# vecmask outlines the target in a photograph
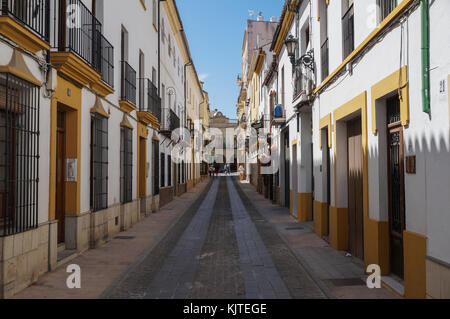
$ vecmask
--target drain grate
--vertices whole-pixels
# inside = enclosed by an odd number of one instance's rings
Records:
[[[304,228],[302,227],[287,227],[289,228],[286,228],[284,229],[289,231],[290,230],[304,230]]]
[[[351,286],[363,286],[367,284],[361,279],[363,278],[345,278],[343,279],[329,279],[329,280],[333,285],[338,287]]]
[[[130,240],[136,238],[132,236],[117,236],[113,239],[126,240]]]

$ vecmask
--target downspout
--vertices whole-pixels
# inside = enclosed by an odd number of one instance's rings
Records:
[[[422,58],[422,98],[423,112],[430,114],[430,57],[429,34],[429,0],[421,0],[421,18]]]

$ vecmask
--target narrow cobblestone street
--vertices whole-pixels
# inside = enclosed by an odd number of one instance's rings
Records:
[[[219,177],[210,182],[209,188],[176,224],[177,235],[166,236],[155,248],[156,254],[150,254],[127,272],[102,295],[106,298],[185,299],[231,299],[246,298],[250,299],[331,298],[337,297],[325,282],[334,283],[339,297],[366,298],[395,297],[386,290],[371,291],[364,285],[362,268],[351,262],[338,263],[335,277],[329,272],[329,278],[321,278],[321,268],[316,271],[306,270],[296,255],[288,240],[283,239],[283,231],[288,239],[302,228],[289,225],[283,230],[272,225],[267,216],[262,214],[251,202],[237,181],[229,177]],[[325,267],[326,257],[317,266]],[[335,263],[342,256],[331,256]],[[290,229],[292,234],[286,234]]]
[[[188,193],[176,199],[160,211],[139,223],[130,230],[115,238],[101,248],[84,253],[68,263],[80,265],[82,272],[82,289],[68,289],[65,283],[68,275],[64,265],[42,277],[37,283],[18,294],[14,298],[92,298],[121,299],[298,299],[355,298],[397,298],[387,289],[368,289],[365,284],[365,277],[361,262],[333,249],[313,232],[311,223],[298,223],[289,214],[288,209],[273,205],[248,184],[238,182],[237,178],[221,176],[204,182]],[[113,260],[110,256],[122,256]]]

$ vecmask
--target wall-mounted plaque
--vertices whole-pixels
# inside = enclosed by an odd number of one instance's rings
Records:
[[[409,174],[416,174],[416,156],[407,156],[406,159],[406,173]]]
[[[66,182],[77,182],[77,159],[66,159]]]

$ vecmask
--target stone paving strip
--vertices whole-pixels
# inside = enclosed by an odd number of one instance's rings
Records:
[[[240,266],[239,254],[233,218],[231,211],[230,197],[228,191],[226,180],[221,177],[218,193],[205,242],[199,257],[199,262],[195,279],[192,289],[187,299],[241,299],[245,298],[245,289]]]
[[[69,263],[81,266],[81,289],[67,289],[66,282],[68,275],[65,264],[54,271],[46,274],[40,278],[37,282],[13,297],[17,299],[96,299],[101,297],[103,292],[127,271],[140,256],[147,256],[161,240],[167,236],[171,231],[188,212],[189,208],[209,189],[207,180],[165,206],[159,211],[144,219],[125,232],[121,232],[118,236],[130,237],[130,240],[114,239],[99,248],[86,251]]]
[[[236,236],[239,250],[242,273],[244,280],[246,297],[249,299],[276,299],[274,298],[287,299],[291,297],[285,284],[281,278],[274,264],[270,255],[256,229],[241,200],[231,179],[227,177],[227,182],[229,194],[231,201],[231,207],[234,220]]]
[[[315,234],[313,230],[313,222],[297,222],[289,213],[289,209],[274,204],[256,191],[252,185],[236,182],[238,191],[243,198],[249,212],[266,220],[266,223],[260,223],[260,233],[273,235],[271,241],[282,241],[295,257],[302,268],[328,298],[349,299],[390,299],[400,297],[384,287],[380,289],[368,289],[365,283],[366,276],[364,272],[363,262],[352,257],[347,257],[346,252],[334,250],[326,241]],[[293,267],[289,267],[292,277],[299,272],[292,272]],[[269,249],[273,244],[266,240],[266,245]],[[276,256],[274,258],[275,264],[279,267]],[[287,282],[291,282],[296,278],[291,278]],[[278,255],[277,250],[273,252]],[[286,260],[286,256],[281,259]]]
[[[146,299],[186,299],[192,286],[196,271],[201,250],[204,243],[218,190],[219,181],[215,179],[209,192],[175,247],[166,259],[161,269],[153,279],[150,284],[144,297]]]

